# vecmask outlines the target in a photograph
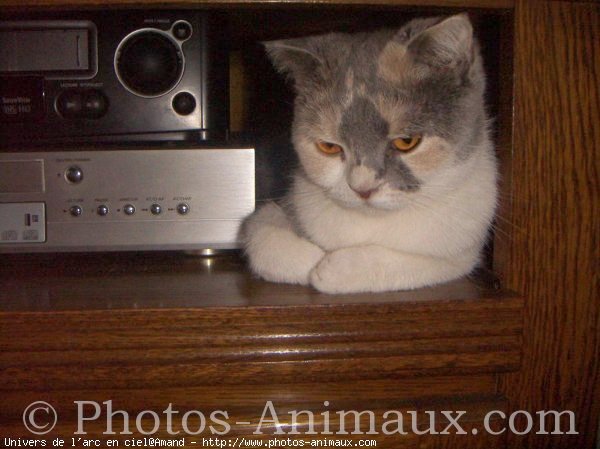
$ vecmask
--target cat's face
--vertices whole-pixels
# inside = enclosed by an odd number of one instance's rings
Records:
[[[410,204],[418,204],[420,198],[448,194],[455,183],[468,175],[468,157],[487,136],[483,98],[484,82],[480,59],[468,17],[460,15],[444,20],[428,19],[412,21],[399,30],[354,35],[336,34],[268,43],[267,48],[276,66],[293,77],[297,95],[293,131],[294,145],[305,173],[310,180],[324,189],[331,198],[349,207],[396,210]]]

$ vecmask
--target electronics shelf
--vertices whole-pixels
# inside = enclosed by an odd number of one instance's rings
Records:
[[[282,1],[54,0],[1,0],[3,10],[79,8],[218,7],[249,15],[269,8],[317,10],[327,7],[343,8],[405,8],[411,11],[453,12],[466,9],[501,16],[504,35],[497,50],[502,56],[498,105],[499,153],[503,169],[503,197],[494,245],[494,266],[509,288],[522,294],[492,292],[462,281],[434,289],[389,294],[325,297],[307,288],[274,286],[249,277],[236,258],[207,264],[200,259],[164,257],[163,261],[132,257],[90,259],[1,259],[2,285],[0,375],[3,402],[0,411],[3,428],[17,432],[24,404],[45,398],[64,408],[75,399],[104,400],[112,398],[132,411],[180,402],[182,410],[202,404],[215,409],[230,405],[249,421],[268,398],[284,406],[309,404],[318,414],[326,400],[362,410],[379,407],[473,411],[475,429],[484,410],[572,410],[576,415],[577,435],[487,434],[447,437],[411,434],[401,437],[378,436],[379,448],[556,448],[593,447],[597,440],[600,399],[598,360],[600,304],[597,300],[597,240],[598,218],[596,155],[600,117],[597,80],[591,75],[600,71],[599,45],[600,9],[595,2],[513,0],[339,1]],[[71,428],[68,411],[59,431],[66,435]],[[238,434],[252,433],[244,426],[236,428]]]

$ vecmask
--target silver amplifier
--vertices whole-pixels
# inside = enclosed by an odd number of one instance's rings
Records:
[[[174,149],[118,148],[84,151],[56,151],[0,153],[0,253],[18,252],[77,251],[230,249],[238,247],[238,234],[242,220],[255,209],[255,181],[254,150],[247,148],[200,148],[186,147]]]

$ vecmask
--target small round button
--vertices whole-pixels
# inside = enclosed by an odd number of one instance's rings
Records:
[[[174,36],[179,40],[183,40],[187,39],[191,36],[192,32],[192,26],[187,22],[183,21],[179,21],[174,24],[172,31]]]
[[[130,204],[127,204],[123,206],[123,210],[126,215],[132,215],[134,214],[136,210],[135,206]]]
[[[157,205],[156,203],[151,205],[150,210],[153,215],[160,215],[162,212],[162,208],[158,203]]]
[[[69,210],[70,214],[75,217],[81,216],[83,211],[81,207],[82,206],[77,205],[73,205]]]
[[[185,203],[181,203],[177,205],[176,209],[178,214],[182,215],[186,215],[189,211],[190,210],[189,206]]]
[[[104,205],[101,205],[97,207],[97,214],[101,216],[105,216],[108,215],[109,211],[109,210],[108,206]]]
[[[81,168],[76,166],[71,166],[66,170],[65,174],[65,178],[66,178],[68,182],[76,184],[81,182],[83,179],[83,172]]]
[[[56,109],[63,117],[68,118],[76,118],[81,117],[83,106],[82,97],[80,92],[67,90],[61,93],[58,97],[56,101]]]
[[[172,102],[172,106],[176,113],[180,115],[189,115],[195,110],[196,106],[196,101],[194,97],[191,93],[187,92],[180,92],[174,96]]]
[[[107,112],[108,106],[108,101],[102,92],[96,90],[92,90],[85,93],[83,97],[83,115],[87,118],[96,119],[101,117]]]

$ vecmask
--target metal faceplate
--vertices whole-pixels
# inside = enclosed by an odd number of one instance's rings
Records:
[[[238,247],[238,234],[242,220],[255,209],[255,188],[254,149],[245,148],[198,148],[166,149],[120,149],[85,151],[61,151],[22,153],[0,153],[0,252],[77,251],[187,249],[226,249]]]

